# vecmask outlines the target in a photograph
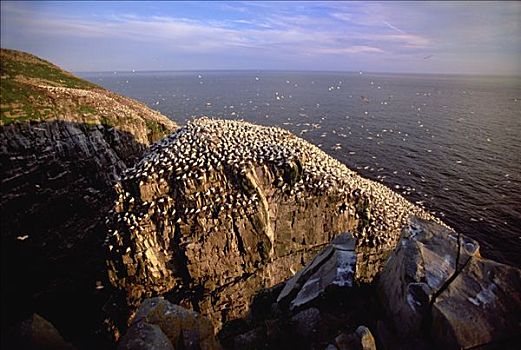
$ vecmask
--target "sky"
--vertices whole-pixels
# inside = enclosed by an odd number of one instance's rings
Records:
[[[71,2],[1,1],[1,47],[26,51],[46,59],[70,71],[119,71],[244,69],[261,70],[309,70],[462,74],[521,75],[521,2],[469,2],[315,2],[311,1],[297,2],[219,2]]]

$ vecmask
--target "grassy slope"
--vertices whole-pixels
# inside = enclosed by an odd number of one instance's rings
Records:
[[[37,108],[47,106],[46,96],[38,89],[34,85],[44,85],[88,89],[98,88],[97,86],[88,82],[75,77],[52,64],[35,56],[25,53],[13,50],[2,49],[0,52],[0,73],[1,119],[3,124],[8,124],[17,120],[21,121],[26,120],[41,120],[53,113],[43,108]]]
[[[119,126],[141,120],[149,133],[157,138],[171,131],[175,125],[165,117],[132,100],[119,96],[85,80],[80,79],[49,62],[27,53],[13,50],[0,49],[0,100],[1,118],[0,125],[4,125],[32,120],[65,119],[91,124],[102,124],[112,126]],[[52,90],[52,86],[60,88]]]

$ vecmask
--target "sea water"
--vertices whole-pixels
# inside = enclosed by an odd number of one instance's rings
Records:
[[[313,143],[363,176],[383,183],[413,202],[423,206],[457,230],[479,241],[482,255],[521,267],[521,77],[514,77],[384,74],[333,72],[200,71],[196,72],[125,72],[83,73],[79,75],[110,90],[140,101],[181,124],[195,117],[203,115],[228,119],[241,119],[259,124],[282,127]]]

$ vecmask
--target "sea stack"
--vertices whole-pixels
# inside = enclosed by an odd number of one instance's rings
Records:
[[[426,219],[434,219],[431,215],[381,184],[365,179],[315,146],[281,128],[259,126],[245,122],[202,118],[194,120],[151,147],[140,162],[126,171],[116,186],[118,197],[108,217],[109,230],[106,242],[109,277],[112,284],[126,295],[126,306],[131,313],[145,297],[164,294],[174,302],[191,308],[210,318],[218,329],[225,321],[244,316],[252,298],[261,288],[273,286],[294,274],[335,236],[347,231],[352,232],[357,241],[356,283],[368,283],[380,271],[389,253],[397,244],[401,229],[411,214]]]

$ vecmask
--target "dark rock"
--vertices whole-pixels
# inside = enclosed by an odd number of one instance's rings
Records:
[[[280,283],[270,288],[263,289],[257,292],[252,301],[248,316],[249,319],[253,321],[260,319],[264,319],[280,315],[279,305],[277,303],[277,297],[281,291],[284,287],[284,283]]]
[[[339,350],[336,346],[332,344],[328,344],[324,349],[325,350]]]
[[[274,344],[279,343],[284,340],[283,337],[287,336],[284,325],[280,320],[276,319],[268,319],[270,320],[265,320],[266,336],[269,342],[270,343]]]
[[[17,343],[13,348],[32,350],[73,350],[76,348],[66,341],[51,323],[37,314],[33,314],[30,318],[22,322],[20,326],[19,333],[17,336]]]
[[[118,345],[118,350],[174,350],[172,344],[166,335],[161,330],[159,326],[146,323],[148,322],[138,322],[129,329]]]
[[[291,318],[291,322],[293,326],[294,332],[300,337],[306,339],[313,338],[314,334],[316,333],[321,320],[320,311],[316,308],[309,308],[298,313]]]
[[[49,316],[65,334],[70,334],[86,332],[91,334],[77,335],[86,339],[91,337],[103,318],[101,312],[110,286],[105,271],[105,256],[103,245],[105,228],[104,217],[112,205],[114,193],[111,182],[143,151],[145,145],[136,142],[132,134],[83,124],[61,121],[15,124],[0,127],[0,170],[2,181],[2,195],[0,203],[1,220],[2,276],[2,324],[4,328],[36,309]],[[82,313],[81,326],[69,320],[76,319],[78,313]],[[83,301],[78,305],[78,298]]]
[[[376,344],[372,334],[368,328],[364,326],[359,326],[355,332],[349,333],[344,332],[335,338],[335,344],[339,350],[376,350]]]
[[[234,349],[243,349],[247,350],[262,349],[267,349],[266,336],[264,330],[260,327],[251,330],[234,338]]]
[[[339,350],[361,350],[360,340],[356,334],[354,333],[349,333],[343,332],[335,338],[335,342],[336,346]]]
[[[383,271],[379,283],[380,293],[389,318],[394,322],[394,328],[402,338],[421,347],[435,346],[449,349],[472,348],[491,344],[507,342],[521,333],[521,270],[483,258],[479,254],[479,246],[477,242],[437,224],[414,218],[404,232],[397,249],[390,258]]]
[[[174,348],[191,349],[204,349],[209,350],[221,348],[214,335],[214,330],[210,321],[195,312],[173,304],[159,297],[147,299],[144,301],[133,318],[129,332],[123,339],[125,340],[124,344],[133,344],[140,341],[145,336],[150,336],[152,340],[158,341],[158,344],[162,344],[162,336],[155,331],[150,325],[157,325],[162,332],[170,341]],[[138,326],[143,323],[148,324],[145,326]]]
[[[122,171],[139,159],[147,146],[162,136],[149,130],[151,124],[168,134],[177,126],[167,118],[139,103],[117,95],[73,76],[53,65],[29,54],[1,49],[2,79],[2,119],[0,123],[0,164],[1,194],[0,205],[2,312],[2,330],[27,317],[36,310],[47,316],[63,333],[73,338],[80,337],[90,344],[103,319],[102,310],[110,287],[105,270],[105,253],[102,247],[106,231],[104,219],[114,200],[113,183]],[[12,117],[10,125],[5,125],[4,108],[19,103],[28,103],[27,110],[34,111],[37,116]],[[16,96],[27,94],[25,102],[11,100],[15,94],[8,94],[10,86],[17,86]],[[25,76],[46,70],[51,81]],[[7,76],[3,73],[13,67],[24,67],[24,71]],[[93,112],[86,116],[78,111],[86,107]],[[76,87],[64,86],[65,81]]]

